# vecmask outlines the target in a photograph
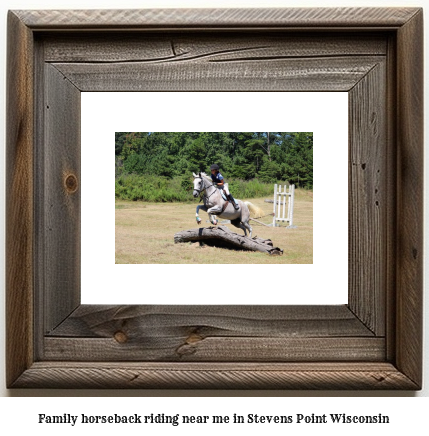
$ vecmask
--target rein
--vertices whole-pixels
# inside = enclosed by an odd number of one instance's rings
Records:
[[[200,198],[199,202],[201,202],[204,197],[206,197],[207,201],[214,193],[215,195],[216,191],[215,189],[208,197],[204,192],[208,187],[213,186],[217,187],[213,184],[211,185],[210,185],[201,190],[202,189],[198,189],[200,195],[201,194],[203,195]],[[203,180],[200,176],[200,180],[203,181]]]

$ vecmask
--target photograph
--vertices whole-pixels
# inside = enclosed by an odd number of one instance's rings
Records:
[[[313,264],[313,132],[115,132],[115,264],[171,263],[216,264],[253,264],[262,263]]]

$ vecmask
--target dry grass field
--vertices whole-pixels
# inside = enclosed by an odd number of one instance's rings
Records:
[[[195,217],[195,211],[198,201],[191,203],[155,203],[116,201],[115,210],[116,223],[115,244],[115,258],[117,264],[308,264],[313,262],[313,200],[311,191],[295,190],[294,224],[298,227],[289,229],[285,225],[281,227],[266,227],[251,220],[253,235],[272,240],[273,245],[284,250],[284,254],[280,256],[271,256],[260,252],[240,251],[207,246],[199,243],[174,243],[174,234],[182,230],[197,228]],[[266,214],[272,213],[273,204],[264,202],[264,198],[249,200],[254,204],[263,209]],[[202,226],[209,227],[208,217],[207,213],[201,211]],[[221,224],[242,235],[242,230],[236,228],[230,224]],[[272,222],[272,215],[257,220],[267,223]]]

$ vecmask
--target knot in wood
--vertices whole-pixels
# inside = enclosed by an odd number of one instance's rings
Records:
[[[114,339],[119,343],[123,343],[127,342],[128,338],[126,334],[125,333],[121,331],[117,331],[114,335]]]
[[[78,187],[78,182],[76,176],[72,174],[70,174],[66,176],[65,181],[65,186],[68,193],[73,193],[77,191]]]
[[[202,340],[203,340],[203,337],[195,333],[191,333],[189,337],[187,338],[185,343],[189,345],[193,344]]]

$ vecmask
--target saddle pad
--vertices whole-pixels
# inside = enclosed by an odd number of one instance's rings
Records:
[[[223,200],[229,202],[229,201],[226,196],[224,192],[225,191],[221,191],[221,193]],[[235,204],[239,205],[238,204],[238,200],[236,199],[234,199]]]

